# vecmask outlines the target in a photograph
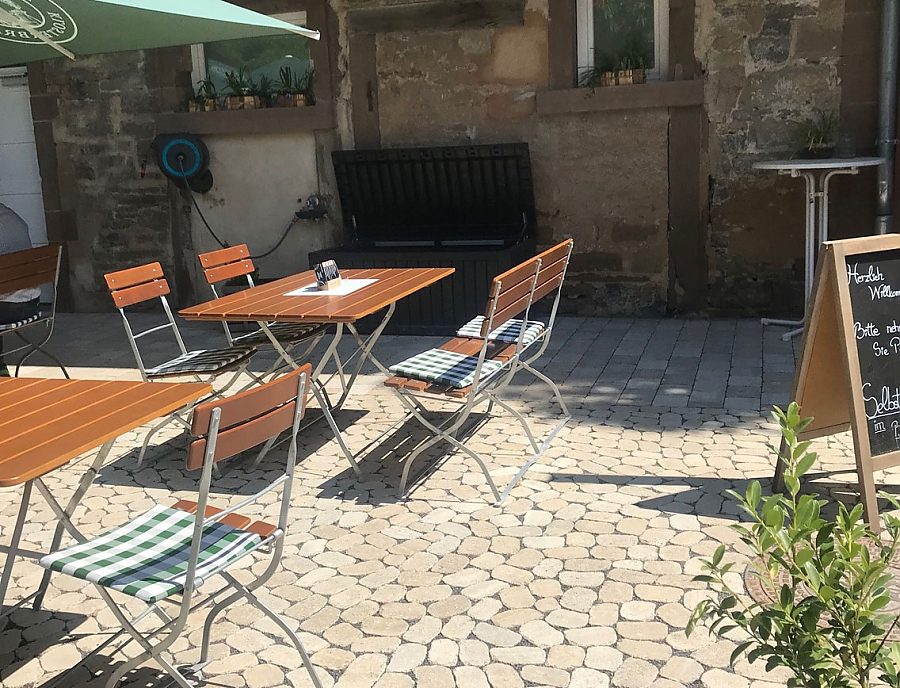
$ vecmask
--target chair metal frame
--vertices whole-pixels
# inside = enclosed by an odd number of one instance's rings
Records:
[[[221,298],[217,286],[225,281],[245,276],[249,289],[257,286],[251,274],[256,270],[246,243],[197,255],[205,276],[215,299]],[[265,372],[260,375],[261,379],[291,371],[294,367],[285,362],[285,353],[291,359],[307,360],[324,335],[324,328],[307,339],[294,342],[282,342],[275,337],[278,342],[277,346],[270,341],[273,337],[271,329],[272,323],[254,323],[259,327],[255,331],[237,336],[231,329],[229,321],[223,319],[222,324],[229,346],[240,346],[243,338],[260,333],[265,335],[279,356],[278,360]],[[336,351],[332,351],[331,358],[335,361],[343,392],[347,387],[343,370],[343,365]],[[304,341],[309,343],[301,353],[293,354],[294,350]]]
[[[177,615],[172,616],[163,609],[160,602],[152,603],[138,616],[131,618],[115,601],[108,590],[98,583],[92,583],[124,629],[144,650],[118,667],[107,681],[106,688],[114,688],[127,673],[149,660],[156,661],[181,688],[193,688],[184,673],[197,674],[209,663],[209,646],[213,621],[221,612],[242,598],[258,608],[286,634],[298,651],[315,687],[323,688],[308,655],[296,633],[280,616],[253,593],[268,581],[280,565],[287,528],[293,477],[298,452],[297,439],[301,421],[305,412],[311,368],[307,363],[289,376],[220,401],[209,401],[195,408],[195,423],[199,414],[210,413],[207,431],[192,442],[188,457],[189,468],[195,448],[202,450],[202,469],[191,545],[183,590]],[[270,419],[279,409],[294,403],[290,426],[291,433],[285,472],[256,493],[225,509],[207,509],[210,485],[215,464],[245,450],[242,446],[236,449],[233,437],[219,445],[220,435],[237,431],[246,432],[255,422]],[[221,575],[227,583],[199,602],[193,602],[195,590],[206,582],[196,576],[204,528],[248,506],[281,486],[281,502],[277,527],[258,543],[212,575]],[[177,668],[162,655],[184,633],[190,613],[215,601],[205,620],[199,662],[188,667]],[[258,415],[231,419],[224,429],[220,428],[223,413],[228,405],[257,395],[266,403],[271,386],[297,379],[296,394],[274,408],[257,406]],[[244,585],[226,570],[260,549],[272,556],[270,564],[251,584]],[[146,635],[136,628],[136,623],[154,613],[164,624]],[[62,521],[78,543],[87,541],[66,518]],[[266,443],[271,444],[287,427],[280,427]],[[50,504],[58,513],[62,509],[51,496]],[[43,493],[46,489],[39,480],[37,486]],[[231,594],[220,600],[221,595],[230,590]],[[151,643],[163,633],[162,639]]]
[[[48,284],[52,285],[52,297],[49,316],[40,315],[36,320],[14,328],[0,329],[0,339],[11,334],[21,340],[22,344],[11,350],[3,352],[4,357],[19,353],[26,352],[16,363],[14,375],[18,377],[23,363],[36,352],[40,352],[53,361],[60,369],[66,379],[71,379],[67,371],[57,357],[43,348],[49,342],[54,328],[58,297],[58,283],[62,253],[62,245],[52,244],[47,246],[39,247],[4,255],[0,260],[4,268],[15,274],[17,268],[32,262],[36,271],[6,279],[0,276],[0,295],[26,288],[39,287]],[[31,341],[21,333],[40,326],[47,328],[43,338],[38,341]],[[24,259],[19,266],[11,263],[19,258]],[[51,271],[47,269],[51,263],[55,265],[50,276]],[[51,253],[54,247],[56,252],[55,259]],[[41,305],[47,305],[41,298]]]
[[[419,444],[405,461],[399,490],[401,495],[406,492],[411,467],[421,453],[443,440],[463,452],[477,463],[483,473],[497,505],[502,504],[530,467],[541,458],[553,440],[571,418],[557,383],[531,365],[546,351],[555,322],[562,290],[574,242],[569,240],[560,275],[548,279],[547,284],[559,279],[549,319],[543,331],[530,343],[523,342],[532,304],[547,295],[539,293],[542,268],[549,269],[559,261],[544,263],[544,258],[560,246],[554,247],[495,278],[487,306],[480,337],[483,342],[479,351],[472,385],[459,400],[440,391],[415,391],[401,386],[392,388],[407,411],[404,420],[414,417],[432,434],[431,438]],[[458,438],[475,408],[486,401],[488,417],[495,404],[509,413],[520,423],[533,452],[502,491],[498,488],[481,456]],[[525,370],[549,387],[562,413],[561,419],[539,442],[524,416],[500,397],[520,370]],[[485,360],[490,359],[489,350],[498,344],[488,336],[492,331],[515,317],[519,313],[523,315],[514,354],[494,372],[482,378],[481,373]],[[529,289],[521,310],[517,313],[509,313],[509,307],[499,308],[499,297],[504,294],[503,280],[530,263],[534,264]],[[454,402],[459,405],[444,422],[438,425],[428,420],[422,399],[437,399],[447,402]],[[528,280],[523,280],[510,287],[518,287]],[[476,429],[482,425],[484,421],[476,424]],[[499,312],[501,316],[495,324]]]
[[[127,337],[143,380],[150,383],[158,379],[148,375],[137,341],[141,338],[170,328],[182,354],[188,352],[166,296],[170,290],[159,262],[104,275],[117,309],[122,318]],[[193,377],[196,381],[211,383],[220,376],[229,372],[233,373],[225,385],[208,396],[168,416],[160,422],[152,426],[145,437],[138,458],[138,467],[142,464],[152,438],[158,431],[174,421],[190,430],[190,424],[186,417],[195,406],[209,399],[224,397],[224,393],[232,387],[244,372],[254,378],[254,383],[262,383],[261,379],[247,368],[255,348],[235,346],[230,348],[247,350],[250,356],[214,372],[187,372],[182,375],[170,375],[165,377]],[[125,307],[150,300],[157,296],[161,301],[166,318],[165,323],[135,333],[125,311]],[[124,273],[143,271],[137,281]],[[144,274],[150,274],[149,278],[143,279]]]

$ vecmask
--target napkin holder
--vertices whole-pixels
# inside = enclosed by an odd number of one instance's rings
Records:
[[[314,266],[314,271],[316,275],[317,285],[317,289],[321,291],[326,291],[338,288],[343,282],[336,264],[334,260],[328,260]]]

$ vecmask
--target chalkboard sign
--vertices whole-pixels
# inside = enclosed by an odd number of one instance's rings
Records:
[[[876,456],[900,450],[900,249],[846,256],[845,260],[862,388],[861,392],[864,403],[867,430],[871,455]]]
[[[795,375],[792,399],[800,405],[802,416],[814,418],[801,435],[801,439],[813,439],[852,429],[858,479],[867,522],[876,533],[881,529],[874,472],[900,465],[900,234],[826,242],[820,251],[812,297],[806,315],[801,357]],[[783,463],[779,461],[773,485],[776,490],[783,489]]]

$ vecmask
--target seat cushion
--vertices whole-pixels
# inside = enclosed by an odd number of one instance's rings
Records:
[[[394,374],[447,385],[457,389],[467,387],[475,382],[475,373],[478,357],[436,348],[418,354],[390,367],[390,371]],[[503,362],[486,359],[481,370],[480,379],[485,379],[504,366]]]
[[[0,324],[0,332],[14,330],[20,327],[34,323],[41,319],[41,315],[37,313],[36,314],[13,323],[6,323]]]
[[[148,377],[157,377],[183,375],[198,373],[214,373],[250,358],[256,349],[235,347],[226,349],[214,349],[190,351],[176,358],[155,367],[147,369],[146,373]]]
[[[87,541],[45,556],[40,559],[41,566],[107,587],[152,603],[183,592],[195,520],[195,516],[179,509],[157,505],[142,515],[108,532]],[[260,536],[218,522],[210,524],[204,529],[196,574],[198,585],[259,545],[262,540]]]
[[[315,323],[270,323],[268,327],[277,340],[282,343],[294,343],[309,339],[325,331],[326,325]],[[235,338],[235,343],[241,345],[271,345],[270,339],[262,329],[258,329],[252,332]]]
[[[511,319],[489,333],[487,339],[510,343],[517,343],[523,321],[519,319]],[[477,338],[481,338],[481,328],[486,316],[476,316],[457,331],[457,336]],[[525,331],[523,344],[527,346],[534,342],[545,329],[544,323],[537,321],[529,321]]]

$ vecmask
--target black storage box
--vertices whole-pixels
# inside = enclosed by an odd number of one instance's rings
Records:
[[[453,266],[457,272],[431,287],[400,301],[386,332],[397,334],[453,334],[458,327],[483,311],[492,277],[534,255],[536,248],[536,216],[528,144],[510,144],[333,152],[333,158],[343,217],[346,245],[309,253],[310,265],[333,258],[341,268],[428,267]],[[359,325],[362,331],[371,331],[381,316],[371,317]]]

